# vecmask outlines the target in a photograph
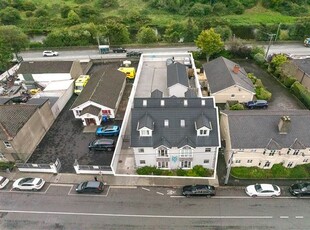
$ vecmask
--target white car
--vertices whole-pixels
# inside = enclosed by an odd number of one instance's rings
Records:
[[[189,57],[185,57],[183,61],[184,61],[184,65],[189,66],[191,66],[191,62]]]
[[[45,182],[42,178],[33,178],[29,177],[27,178],[20,178],[16,180],[13,184],[13,189],[18,190],[28,190],[37,191],[41,189],[44,186]]]
[[[43,51],[43,56],[45,57],[58,56],[59,55],[58,52],[49,50],[50,51]]]
[[[257,196],[264,197],[275,197],[280,196],[281,192],[281,190],[279,187],[279,186],[271,184],[257,184],[253,185],[250,185],[245,188],[245,190],[246,194],[252,197],[259,197]]]
[[[8,184],[9,180],[8,178],[0,176],[0,189],[2,189]]]

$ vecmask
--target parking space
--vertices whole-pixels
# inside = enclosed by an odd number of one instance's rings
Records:
[[[92,141],[99,138],[95,134],[96,127],[92,132],[83,132],[84,128],[81,121],[74,118],[72,111],[70,110],[71,106],[76,99],[78,95],[73,95],[64,108],[54,123],[35,150],[27,162],[29,163],[48,164],[55,161],[59,158],[61,165],[60,173],[75,173],[73,166],[76,159],[80,165],[93,165],[110,166],[113,156],[113,152],[103,151],[89,151],[88,144]],[[131,91],[131,84],[127,84],[118,110],[116,119],[103,124],[103,125],[114,124],[121,125],[126,108],[129,95]],[[102,65],[96,65],[92,70],[92,74],[99,74],[102,67]],[[119,137],[108,137],[116,140]]]

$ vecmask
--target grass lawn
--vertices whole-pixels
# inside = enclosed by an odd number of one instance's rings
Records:
[[[310,178],[310,164],[300,165],[293,168],[286,168],[279,164],[275,164],[271,169],[263,169],[256,167],[233,167],[231,170],[231,175],[237,178],[242,179],[306,179]]]

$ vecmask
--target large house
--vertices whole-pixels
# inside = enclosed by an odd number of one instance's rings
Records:
[[[291,168],[297,165],[306,164],[310,163],[310,132],[306,127],[310,127],[310,112],[307,110],[269,111],[248,111],[222,111],[220,120],[221,126],[221,137],[225,142],[225,158],[227,165],[234,167],[242,166],[249,167],[257,167],[265,169],[269,169],[275,164],[282,164],[284,167]]]
[[[48,99],[38,99],[34,100],[30,100],[27,104],[0,104],[0,161],[14,161],[19,160],[26,161],[31,155],[34,150],[51,126],[54,121],[54,117]]]
[[[225,103],[228,101],[237,101],[241,103],[247,102],[253,100],[255,93],[254,87],[252,82],[247,76],[247,74],[245,70],[237,64],[223,57],[219,57],[203,65],[204,73],[206,77],[207,81],[207,89],[210,96],[214,96],[216,103]]]
[[[136,167],[149,166],[153,166],[164,169],[175,169],[179,168],[186,169],[190,169],[197,165],[201,165],[206,168],[215,169],[217,163],[218,151],[220,144],[218,114],[218,110],[215,105],[213,97],[203,98],[196,97],[192,92],[185,93],[185,97],[162,97],[163,94],[158,90],[152,91],[151,98],[135,98],[131,114],[131,147],[134,152]]]
[[[125,73],[117,70],[118,68],[117,64],[107,64],[102,72],[96,75],[92,75],[89,81],[81,93],[77,98],[71,107],[75,118],[82,120],[84,126],[96,125],[100,125],[103,119],[114,119],[116,115],[126,84],[126,77]]]

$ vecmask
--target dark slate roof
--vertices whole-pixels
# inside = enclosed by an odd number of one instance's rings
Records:
[[[183,85],[187,87],[189,86],[188,81],[186,66],[178,62],[175,62],[167,66],[167,86],[168,88],[176,84],[180,84]]]
[[[258,111],[248,110],[242,111],[223,111],[221,112],[228,115],[229,127],[232,149],[261,148],[275,149],[292,147],[298,139],[299,147],[303,146],[310,147],[310,132],[308,127],[310,127],[310,111],[306,110],[271,111],[269,110]],[[278,124],[282,116],[289,116],[291,120],[291,124],[289,132],[286,134],[279,134]],[[272,146],[270,141],[270,140],[272,140]]]
[[[26,102],[26,104],[33,105],[38,105],[40,106],[47,102],[49,99],[46,97],[42,97],[44,98],[32,98]]]
[[[217,118],[217,107],[214,106],[214,97],[206,98],[183,98],[172,97],[168,98],[134,98],[134,105],[131,112],[131,123],[132,127],[131,132],[131,147],[151,147],[155,148],[165,143],[165,142],[169,143],[167,147],[173,146],[174,147],[180,147],[185,145],[189,145],[193,147],[202,147],[204,146],[209,147],[220,146]],[[153,133],[152,137],[140,137],[137,128],[139,122],[144,118],[145,114],[149,114],[151,116],[154,123]],[[197,132],[195,128],[195,123],[203,113],[212,124],[212,129],[210,132],[210,136],[197,137]],[[164,121],[168,119],[169,123],[168,127],[164,127]],[[185,120],[185,127],[181,127],[180,121]],[[147,107],[143,106],[143,100],[147,100]],[[184,107],[184,100],[188,100],[188,105]],[[161,106],[160,101],[165,100],[164,106]],[[201,100],[205,100],[205,106],[202,105]]]
[[[151,130],[154,130],[154,119],[146,112],[139,120],[139,124],[137,126],[138,129],[144,128],[145,127]]]
[[[38,107],[37,105],[15,104],[13,105],[0,105],[0,139],[3,140],[10,140],[16,136],[16,135],[19,131],[35,112]]]
[[[195,122],[198,130],[199,129],[203,127],[206,127],[210,129],[213,127],[210,126],[210,122],[207,116],[203,114],[202,115],[201,113]]]
[[[163,92],[161,92],[161,91],[157,89],[152,92],[151,93],[151,97],[154,98],[162,98],[163,96]]]
[[[81,113],[81,115],[83,115],[87,113],[97,116],[98,116],[101,110],[101,109],[96,107],[92,105],[88,106],[84,109],[83,110]]]
[[[73,65],[73,61],[29,61],[27,62],[23,61],[20,66],[18,70],[19,75],[20,74],[34,74],[53,73],[70,73],[72,65]]]
[[[115,108],[124,82],[126,79],[126,75],[122,72],[117,70],[119,66],[115,63],[113,64],[109,64],[105,65],[101,72],[96,75],[92,75],[89,81],[81,93],[77,98],[71,107],[72,109],[88,101],[90,101],[106,106],[110,108]]]
[[[309,75],[310,75],[310,58],[306,59],[293,59],[292,61],[303,71]]]
[[[235,65],[237,64],[223,57],[219,57],[207,63],[203,64],[204,71],[208,82],[210,87],[211,93],[215,93],[228,88],[232,86],[237,85],[249,91],[255,93],[253,84],[247,76],[245,69],[240,67],[240,71],[237,74],[232,71]]]
[[[188,89],[185,93],[185,97],[190,98],[190,97],[193,98],[197,97],[196,90],[193,88],[188,88]]]

